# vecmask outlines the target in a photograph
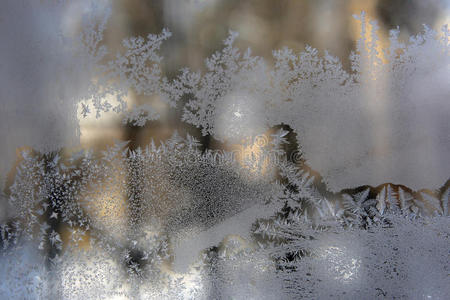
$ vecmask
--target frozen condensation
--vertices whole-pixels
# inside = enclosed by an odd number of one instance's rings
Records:
[[[239,298],[276,299],[397,298],[445,298],[450,292],[448,283],[450,132],[450,84],[449,27],[443,26],[439,34],[425,26],[422,32],[402,43],[397,29],[390,32],[390,46],[380,50],[376,22],[368,22],[364,13],[354,17],[361,22],[361,37],[350,57],[351,71],[345,70],[337,58],[308,46],[299,54],[287,48],[274,51],[270,62],[234,47],[238,34],[232,31],[224,42],[224,48],[205,60],[205,73],[183,68],[170,79],[162,72],[161,44],[171,36],[170,31],[122,40],[123,52],[110,54],[102,41],[111,8],[105,0],[90,6],[89,1],[3,1],[0,9],[0,132],[1,136],[0,192],[0,298],[37,299],[212,299]],[[83,117],[93,113],[98,117],[111,110],[119,114],[126,125],[143,126],[161,116],[151,104],[131,105],[127,100],[130,93],[158,98],[180,113],[182,121],[198,128],[202,135],[228,144],[240,144],[238,150],[205,149],[195,137],[174,132],[169,139],[130,149],[127,142],[117,141],[103,150],[66,151],[79,144],[79,112]]]

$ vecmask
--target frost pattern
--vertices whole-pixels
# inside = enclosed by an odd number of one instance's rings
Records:
[[[75,3],[63,1],[40,1],[43,3],[8,1],[2,3],[0,36],[5,42],[0,47],[2,61],[0,72],[2,87],[0,96],[3,104],[1,112],[0,131],[3,140],[8,139],[8,143],[3,143],[0,150],[4,158],[0,163],[0,183],[4,187],[4,178],[11,167],[10,163],[14,161],[16,148],[28,146],[40,151],[45,152],[78,145],[80,136],[77,114],[78,108],[84,117],[94,110],[98,119],[104,111],[125,112],[124,122],[143,126],[147,120],[153,120],[159,117],[152,107],[145,105],[128,109],[127,97],[131,90],[143,95],[160,95],[162,100],[173,106],[180,95],[174,83],[169,86],[167,79],[162,77],[159,65],[162,58],[157,52],[162,42],[171,35],[167,30],[158,35],[149,34],[146,39],[140,37],[130,38],[123,41],[125,52],[116,54],[114,60],[107,57],[108,49],[102,43],[103,35],[110,13],[110,5],[103,2],[89,6],[90,1],[81,1],[80,5],[86,8],[81,15],[81,33],[78,34],[67,28],[66,21]],[[115,104],[105,99],[116,99]],[[12,130],[16,131],[14,135],[9,134]]]
[[[376,21],[367,23],[364,13],[356,17],[361,23],[361,38],[350,56],[351,72],[344,70],[337,58],[307,46],[299,55],[286,48],[273,52],[273,67],[263,59],[233,47],[238,33],[231,32],[222,49],[206,60],[206,74],[183,68],[175,78],[165,78],[161,70],[162,57],[158,53],[163,41],[171,37],[169,31],[123,40],[124,52],[111,57],[102,42],[109,13],[109,8],[92,6],[83,16],[81,35],[64,30],[64,16],[71,2],[24,3],[6,0],[0,13],[0,37],[11,42],[0,44],[2,87],[0,97],[4,102],[0,120],[2,140],[11,137],[10,130],[15,129],[14,139],[0,149],[3,157],[0,175],[5,176],[17,147],[28,146],[20,155],[13,182],[1,196],[9,201],[8,220],[0,225],[0,298],[51,299],[109,299],[116,297],[139,299],[211,299],[236,298],[281,299],[318,298],[444,298],[448,291],[448,212],[450,156],[449,127],[449,30],[444,25],[441,36],[428,28],[405,43],[398,40],[399,30],[390,31],[390,47],[379,53]],[[160,117],[150,104],[131,107],[126,100],[130,92],[146,96],[158,96],[174,109],[184,99],[182,120],[221,141],[243,143],[237,152],[206,149],[192,136],[181,137],[176,133],[166,141],[151,142],[146,148],[130,149],[120,140],[100,153],[88,150],[67,154],[59,149],[76,145],[78,138],[77,108],[85,116],[94,111],[97,117],[110,110],[123,114],[123,123],[141,126]],[[301,149],[288,150],[288,134],[296,134]],[[321,175],[326,186],[304,165],[304,161]],[[293,132],[273,129],[277,126],[291,127]],[[424,187],[435,189],[415,191]]]
[[[11,102],[8,109],[30,117],[30,122],[21,122],[17,127],[24,127],[23,137],[4,150],[12,158],[12,149],[26,145],[45,151],[76,143],[78,135],[76,116],[77,103],[81,102],[81,113],[86,116],[91,111],[89,101],[93,104],[97,117],[105,111],[125,112],[124,122],[143,127],[147,121],[158,119],[158,113],[148,104],[128,108],[126,97],[131,90],[141,95],[149,96],[156,95],[174,108],[181,97],[188,100],[183,109],[183,121],[201,128],[203,135],[211,135],[220,140],[234,141],[259,134],[276,125],[287,124],[296,132],[307,163],[320,173],[332,191],[368,184],[374,186],[387,182],[400,183],[415,189],[439,187],[449,176],[450,163],[448,154],[450,149],[448,116],[450,111],[447,99],[450,92],[446,80],[449,76],[449,32],[447,26],[443,26],[441,36],[426,26],[422,33],[410,38],[408,44],[398,40],[399,30],[390,31],[390,46],[380,53],[376,22],[370,21],[368,26],[364,13],[354,17],[361,21],[361,37],[354,52],[350,56],[352,72],[343,69],[338,59],[327,53],[322,57],[317,50],[307,46],[305,51],[298,54],[287,48],[273,52],[274,69],[261,58],[252,56],[250,49],[243,54],[233,45],[238,33],[232,33],[224,42],[225,48],[206,60],[207,73],[203,74],[182,68],[179,76],[171,80],[162,76],[160,66],[162,58],[157,52],[163,41],[170,37],[170,32],[164,29],[160,35],[149,34],[146,39],[138,37],[123,40],[124,53],[117,53],[114,59],[107,58],[107,49],[101,43],[108,16],[107,9],[105,14],[84,16],[82,36],[61,35],[57,29],[47,30],[44,37],[29,31],[29,24],[15,24],[14,12],[5,17],[7,23],[24,31],[16,44],[3,46],[4,58],[12,52],[19,58],[10,60],[23,62],[24,66],[3,68],[2,75],[17,94],[1,96]],[[44,116],[51,115],[52,124],[61,123],[70,125],[68,130],[71,143],[67,143],[66,132],[50,133],[61,127],[44,124],[33,128],[49,128],[45,134],[34,134],[29,125],[43,122]],[[46,11],[47,6],[36,8],[50,24],[60,24],[64,5],[59,4]],[[31,83],[29,90],[18,88],[24,76],[31,79],[37,77],[51,87],[39,94]],[[5,110],[5,137],[17,114]],[[36,97],[37,109],[31,109],[20,101]],[[56,51],[51,59],[36,59],[41,65],[30,59],[18,59],[22,57],[46,56]],[[48,98],[55,99],[56,103],[40,114]],[[64,111],[70,114],[70,122],[57,121]],[[106,100],[111,96],[118,100],[115,106]],[[49,78],[42,75],[41,69],[49,70]],[[41,47],[40,38],[51,41]],[[13,51],[14,47],[25,49],[24,53]],[[54,82],[61,82],[53,91]],[[8,36],[12,33],[5,31],[2,35]]]
[[[354,17],[361,21],[361,38],[357,44],[356,51],[350,55],[352,73],[345,71],[339,60],[326,52],[322,58],[315,48],[307,46],[305,50],[298,54],[287,48],[273,52],[275,66],[272,70],[263,59],[251,56],[249,51],[242,54],[233,45],[237,33],[232,33],[224,43],[226,47],[206,61],[208,72],[201,76],[196,72],[182,78],[196,78],[185,82],[190,99],[184,108],[183,120],[201,128],[203,134],[211,134],[219,139],[230,139],[263,132],[274,125],[285,124],[291,126],[298,135],[298,140],[308,164],[320,173],[332,191],[338,191],[345,188],[366,185],[376,186],[386,182],[392,182],[418,189],[425,187],[438,188],[449,178],[450,124],[447,120],[450,110],[448,103],[449,87],[448,83],[450,60],[449,29],[443,25],[441,36],[425,25],[423,33],[413,37],[405,44],[398,40],[399,30],[390,31],[390,46],[379,53],[376,21],[370,21],[370,32],[364,13]],[[242,129],[238,130],[230,125],[231,121],[242,122]],[[218,126],[221,119],[230,121],[224,126]]]
[[[199,151],[198,142],[190,136],[182,138],[177,134],[159,146],[152,142],[146,149],[129,150],[124,142],[118,142],[98,156],[89,151],[75,153],[68,157],[58,155],[24,152],[14,183],[10,188],[10,205],[16,208],[16,217],[10,222],[1,226],[3,257],[9,270],[19,277],[3,275],[1,295],[35,295],[46,298],[107,298],[117,295],[141,298],[202,299],[244,296],[271,299],[275,296],[288,299],[314,295],[331,298],[338,293],[379,296],[381,294],[409,297],[415,293],[401,285],[419,280],[403,255],[398,256],[398,251],[408,251],[417,239],[431,236],[429,242],[415,246],[411,254],[424,264],[431,264],[432,281],[427,285],[435,294],[445,290],[445,265],[448,217],[425,219],[421,216],[443,215],[448,201],[448,188],[437,195],[423,192],[414,197],[412,192],[399,186],[385,185],[378,193],[368,188],[354,194],[343,194],[335,200],[326,199],[313,185],[314,177],[288,160],[281,149],[286,142],[284,130],[280,130],[272,136],[270,143],[261,145],[244,157],[228,152]],[[18,285],[17,281],[29,269],[37,270],[33,280]],[[379,287],[359,285],[367,276],[378,283]],[[420,254],[429,250],[436,251],[428,262]],[[421,231],[424,222],[431,224],[430,233]],[[379,260],[393,259],[387,266]],[[20,254],[31,258],[31,262],[21,259]],[[312,285],[303,282],[308,276],[310,282],[318,282]],[[179,273],[174,274],[168,269],[170,265]],[[396,284],[391,284],[395,272]],[[368,250],[372,255],[362,257]]]

